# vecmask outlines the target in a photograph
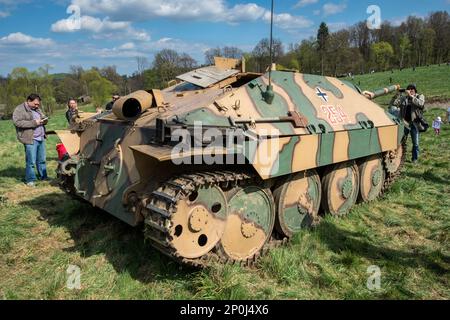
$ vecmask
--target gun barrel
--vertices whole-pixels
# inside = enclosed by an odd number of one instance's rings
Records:
[[[363,94],[364,95],[369,99],[372,100],[381,96],[387,95],[396,91],[400,90],[401,86],[399,85],[394,85],[384,88],[378,89],[372,92],[373,91],[364,91]]]

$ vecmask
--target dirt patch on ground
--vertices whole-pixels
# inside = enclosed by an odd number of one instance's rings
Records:
[[[24,184],[18,185],[20,186],[15,186],[14,190],[7,192],[2,195],[5,201],[9,202],[11,204],[16,205],[24,201],[32,199],[45,194],[57,193],[58,192],[63,194],[59,188],[52,186],[48,185],[37,187],[29,187]]]
[[[445,100],[447,101],[433,101],[427,102],[426,107],[426,109],[434,109],[436,108],[443,109],[447,110],[450,106],[450,100]]]

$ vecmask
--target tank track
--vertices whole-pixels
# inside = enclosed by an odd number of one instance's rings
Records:
[[[287,243],[288,239],[277,239],[274,234],[261,250],[253,256],[246,260],[240,261],[236,261],[228,258],[218,245],[208,253],[197,259],[187,259],[178,255],[175,249],[170,245],[170,233],[171,217],[177,210],[177,204],[180,200],[188,198],[191,193],[201,186],[208,186],[215,185],[224,188],[243,186],[253,181],[256,177],[250,173],[242,172],[219,171],[215,172],[207,172],[187,174],[172,179],[163,184],[157,191],[153,192],[146,202],[148,203],[144,209],[145,225],[144,235],[146,240],[159,251],[182,264],[197,268],[204,268],[209,266],[214,263],[235,264],[243,266],[253,266],[259,258],[273,248],[278,247]]]
[[[187,174],[171,179],[163,184],[158,190],[153,192],[145,201],[146,205],[143,209],[145,220],[145,226],[144,235],[146,240],[156,249],[181,264],[196,268],[205,268],[210,266],[215,263],[234,264],[250,267],[255,265],[259,258],[264,255],[270,250],[287,244],[291,240],[288,238],[282,238],[274,229],[270,239],[261,250],[249,259],[242,261],[236,261],[227,257],[219,245],[218,245],[208,253],[197,259],[188,259],[180,256],[170,244],[170,236],[171,217],[177,210],[177,204],[180,200],[188,198],[193,191],[202,186],[208,186],[215,185],[224,188],[244,186],[258,178],[247,172],[215,171],[217,172],[206,172]],[[388,172],[385,161],[384,162],[386,177],[382,192],[383,195],[399,177],[405,162],[406,156],[406,139],[402,141],[403,151],[400,165],[397,171],[393,173]]]

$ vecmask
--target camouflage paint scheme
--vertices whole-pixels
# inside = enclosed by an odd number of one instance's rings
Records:
[[[273,71],[272,76],[275,98],[272,105],[266,104],[260,92],[268,85],[268,75],[242,74],[242,79],[251,79],[242,86],[224,90],[220,83],[210,88],[178,93],[176,86],[163,90],[162,94],[166,107],[149,109],[133,121],[122,120],[109,113],[83,120],[87,127],[77,134],[80,138],[80,153],[75,156],[78,160],[74,186],[78,196],[134,226],[141,222],[142,218],[127,210],[127,196],[130,190],[137,191],[156,187],[165,176],[163,168],[172,167],[169,163],[157,159],[169,159],[170,147],[158,146],[160,154],[150,154],[156,147],[141,152],[131,147],[154,145],[156,118],[171,119],[175,114],[183,125],[190,126],[199,121],[206,127],[230,127],[229,117],[237,119],[251,119],[283,117],[290,111],[297,111],[305,117],[311,129],[294,127],[291,122],[279,123],[256,123],[250,130],[257,135],[271,130],[271,139],[265,139],[258,147],[277,139],[279,150],[277,156],[262,166],[257,158],[252,165],[264,180],[381,153],[398,148],[403,136],[403,126],[396,119],[349,84],[334,78],[290,72]],[[246,152],[245,157],[253,162],[254,153]],[[266,170],[275,163],[279,164],[278,170]],[[68,139],[60,132],[63,142]]]

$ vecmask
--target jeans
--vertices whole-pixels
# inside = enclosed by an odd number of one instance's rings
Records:
[[[412,161],[414,161],[418,160],[419,154],[419,131],[414,123],[411,123],[410,128],[405,127],[405,136],[411,135],[413,147],[412,152]]]
[[[36,167],[40,180],[44,180],[48,179],[47,173],[46,162],[46,156],[45,141],[39,141],[33,140],[33,145],[25,145],[26,161],[26,172],[25,183],[35,182],[37,180],[35,171]]]

